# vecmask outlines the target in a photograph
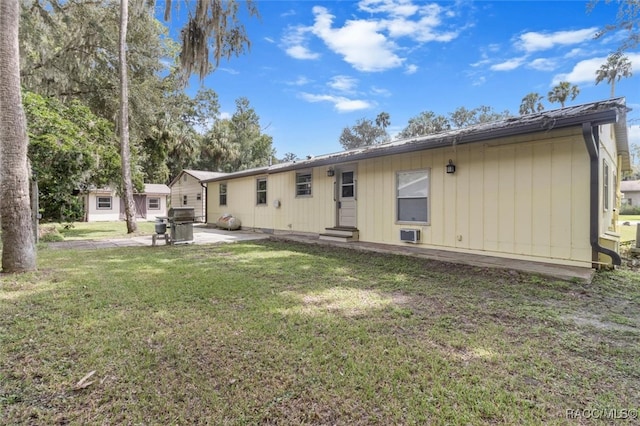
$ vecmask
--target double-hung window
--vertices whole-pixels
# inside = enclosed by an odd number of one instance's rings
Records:
[[[296,173],[296,197],[303,196],[312,196],[312,175],[311,171],[300,172]]]
[[[267,204],[267,178],[258,178],[256,181],[256,190],[257,204],[259,205],[263,205]]]
[[[112,197],[110,196],[100,196],[102,197],[97,197],[97,209],[102,210],[111,210],[112,208]]]
[[[219,205],[223,206],[228,204],[227,203],[227,183],[220,183],[219,186]]]
[[[417,170],[397,172],[396,184],[397,186],[396,196],[397,204],[396,209],[397,221],[404,223],[420,223],[427,224],[429,221],[429,201],[430,171],[428,168],[423,170]]]
[[[148,198],[148,209],[151,210],[159,210],[160,208],[160,198],[155,197],[152,197]]]

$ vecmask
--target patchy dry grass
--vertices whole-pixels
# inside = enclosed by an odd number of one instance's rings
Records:
[[[567,410],[626,410],[637,413],[640,384],[640,275],[626,271],[599,273],[591,285],[553,281],[525,275],[402,257],[269,241],[218,246],[176,246],[101,250],[98,256],[72,250],[44,250],[39,253],[40,269],[38,273],[0,277],[0,424],[67,424],[336,424],[340,425],[405,424],[539,424],[594,423],[594,419],[567,420]],[[94,370],[94,375],[79,384],[83,377]]]

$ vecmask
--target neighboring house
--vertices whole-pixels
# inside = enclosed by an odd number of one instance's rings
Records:
[[[208,191],[207,215],[210,223],[225,212],[237,217],[245,228],[277,233],[295,232],[316,235],[323,239],[352,240],[398,245],[414,242],[416,248],[435,249],[589,268],[605,264],[620,264],[615,217],[618,183],[622,172],[630,169],[624,97],[537,113],[435,134],[229,174],[206,180]]]
[[[640,206],[640,180],[636,180],[634,181],[622,181],[620,184],[620,190],[622,194],[622,204],[633,206]]]
[[[196,221],[205,222],[207,217],[206,212],[206,204],[207,188],[202,182],[208,179],[211,179],[226,175],[223,173],[194,170],[183,170],[173,179],[169,185],[171,191],[170,206],[175,207],[193,207]]]
[[[89,222],[104,221],[117,221],[125,218],[124,207],[124,203],[116,191],[110,188],[102,188],[98,189],[93,189],[84,194],[85,221]],[[136,210],[136,217],[149,220],[154,220],[159,216],[167,216],[167,200],[170,193],[169,186],[162,184],[145,184],[144,192],[134,194],[134,199]]]

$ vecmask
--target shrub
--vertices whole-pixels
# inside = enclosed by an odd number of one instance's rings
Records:
[[[59,242],[64,240],[63,236],[58,230],[56,226],[47,226],[45,227],[41,227],[39,231],[40,235],[39,236],[41,242]]]
[[[620,208],[619,214],[624,215],[640,215],[640,206],[622,205]]]

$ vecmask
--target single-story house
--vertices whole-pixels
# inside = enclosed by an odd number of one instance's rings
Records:
[[[113,188],[103,188],[91,189],[83,194],[84,199],[85,221],[89,222],[104,221],[115,221],[125,219],[124,202]],[[163,184],[144,184],[144,193],[134,193],[134,199],[136,210],[136,217],[141,219],[154,220],[160,216],[167,216],[167,203],[170,190],[168,186]]]
[[[196,221],[202,222],[206,222],[207,218],[206,210],[207,186],[202,182],[225,175],[225,173],[195,170],[188,170],[184,169],[169,184],[171,193],[170,200],[170,206],[175,207],[193,207]]]
[[[285,163],[232,173],[206,180],[208,187],[207,217],[211,224],[225,212],[239,218],[243,227],[273,233],[306,233],[328,239],[356,240],[393,245],[414,244],[418,247],[587,268],[621,264],[616,217],[621,174],[631,168],[627,136],[625,98],[607,100],[526,115],[459,129]]]
[[[630,181],[622,181],[620,184],[620,190],[622,194],[622,204],[632,206],[636,206],[640,205],[640,180],[634,180]]]

